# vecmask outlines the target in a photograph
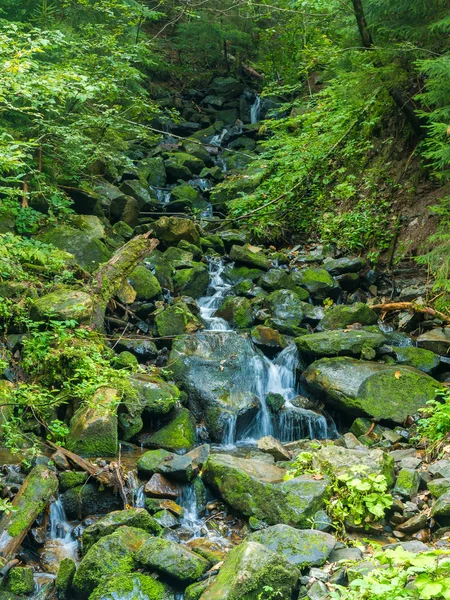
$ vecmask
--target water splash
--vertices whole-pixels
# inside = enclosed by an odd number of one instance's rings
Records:
[[[44,552],[52,563],[52,568],[56,569],[63,558],[70,558],[75,561],[78,559],[78,544],[77,540],[73,538],[72,533],[73,527],[67,520],[63,504],[59,498],[51,502],[49,514],[49,525],[48,540],[43,548]]]
[[[128,494],[130,503],[133,508],[145,508],[145,501],[144,486],[139,479],[137,475],[136,471],[129,471],[127,474]]]
[[[235,447],[236,438],[237,420],[237,414],[232,414],[230,413],[224,424],[222,441],[222,445],[227,448],[231,449]]]
[[[261,95],[256,95],[255,102],[251,105],[250,110],[250,118],[251,124],[255,124],[260,120],[262,99],[261,101]]]
[[[220,259],[213,258],[209,260],[210,282],[206,295],[198,300],[198,305],[200,309],[200,315],[206,324],[206,329],[213,331],[231,331],[227,322],[223,319],[213,316],[222,303],[224,298],[229,292],[232,286],[225,281],[223,277],[225,266],[224,262]]]
[[[225,128],[220,132],[212,137],[211,141],[209,143],[210,146],[220,147],[221,146],[224,139],[224,138],[228,132],[229,131]]]
[[[197,493],[194,485],[185,485],[181,495],[178,500],[179,505],[184,509],[183,517],[181,519],[181,525],[190,531],[192,535],[190,539],[200,537],[204,523],[199,517]]]
[[[330,437],[326,418],[322,415],[313,411],[296,407],[287,402],[285,406],[280,412],[276,430],[278,439],[282,442],[289,442],[301,439],[314,439],[318,440]]]

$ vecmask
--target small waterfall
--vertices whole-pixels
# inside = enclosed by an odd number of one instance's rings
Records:
[[[222,131],[214,136],[209,143],[210,146],[220,147],[222,144],[224,138],[228,131],[225,127]]]
[[[197,178],[189,181],[188,184],[193,187],[201,191],[209,191],[212,187],[211,183],[208,179],[204,178]]]
[[[228,324],[225,320],[213,316],[232,286],[225,281],[223,277],[225,266],[221,259],[214,258],[209,261],[210,279],[209,287],[207,291],[207,295],[198,300],[198,305],[200,308],[200,315],[206,324],[206,328],[211,331],[231,331]]]
[[[179,505],[185,510],[181,520],[181,524],[192,532],[192,538],[200,537],[200,533],[203,526],[203,522],[199,517],[196,491],[194,485],[186,484],[178,501]]]
[[[78,547],[78,541],[72,537],[72,532],[73,528],[67,520],[64,508],[59,498],[51,503],[49,514],[49,528],[48,541],[45,546],[59,562],[64,558],[71,558],[77,561]]]
[[[225,423],[223,431],[222,445],[230,448],[234,447],[236,439],[237,414],[230,414]]]
[[[330,437],[326,418],[322,415],[313,411],[296,407],[287,402],[284,408],[281,410],[277,427],[277,438],[282,442],[289,442],[306,438],[319,440]]]
[[[128,491],[129,501],[133,508],[145,508],[145,501],[144,486],[139,479],[135,471],[129,471],[127,474]]]
[[[151,187],[151,188],[155,193],[157,199],[160,203],[164,204],[168,204],[170,201],[171,197],[171,193],[172,193],[170,189]]]
[[[261,103],[262,103],[260,95],[256,95],[255,102],[251,105],[250,110],[250,114],[251,124],[255,124],[260,120],[261,108]]]

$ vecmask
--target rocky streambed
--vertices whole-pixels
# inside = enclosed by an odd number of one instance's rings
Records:
[[[88,403],[70,402],[58,416],[70,426],[63,450],[45,448],[26,464],[2,454],[1,495],[12,500],[17,511],[2,514],[0,552],[7,564],[1,574],[0,599],[47,598],[106,600],[301,599],[319,600],[378,564],[372,556],[376,542],[388,548],[398,544],[417,553],[432,547],[446,549],[450,514],[450,458],[431,462],[424,449],[413,445],[414,426],[419,411],[450,376],[447,356],[450,337],[440,321],[406,312],[387,324],[371,306],[384,299],[415,299],[425,284],[405,270],[388,275],[370,268],[364,259],[339,255],[336,249],[305,242],[286,248],[262,247],[240,230],[227,228],[219,215],[230,196],[251,192],[259,173],[214,187],[236,164],[239,148],[258,156],[258,134],[252,123],[237,122],[236,105],[227,129],[219,118],[216,97],[207,101],[209,121],[176,129],[184,141],[164,137],[144,156],[135,156],[121,175],[98,181],[96,192],[76,196],[77,215],[68,225],[41,232],[40,239],[72,254],[71,263],[91,272],[134,234],[152,230],[160,245],[134,269],[118,291],[106,314],[106,339],[115,353],[112,363],[120,374],[129,373],[126,387],[100,386]],[[336,479],[359,473],[382,477],[392,498],[383,518],[359,521],[355,512],[339,524],[330,517]],[[82,288],[82,277],[77,285],[59,285],[32,298],[31,319],[76,319],[82,326],[93,310],[92,299]],[[240,87],[218,83],[224,98],[222,114],[245,93]],[[7,338],[11,351],[21,353],[21,332]],[[256,121],[257,103],[241,106],[247,120]],[[1,396],[7,399],[14,385],[5,378],[0,381]],[[10,543],[25,531],[13,557],[7,554]],[[189,217],[155,214],[194,210]],[[29,532],[23,528],[28,518],[33,524]],[[5,291],[14,299],[14,285]]]

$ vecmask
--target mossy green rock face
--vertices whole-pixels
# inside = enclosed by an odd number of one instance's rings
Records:
[[[450,490],[440,495],[437,499],[433,505],[431,509],[431,516],[438,519],[440,524],[447,525],[450,521]]]
[[[140,529],[125,526],[119,528],[113,533],[102,538],[90,548],[80,563],[73,580],[73,589],[75,597],[82,599],[88,598],[97,586],[102,585],[108,581],[111,576],[132,573],[136,567],[136,553],[150,536],[147,532]]]
[[[138,163],[137,167],[138,175],[141,181],[155,187],[164,187],[166,183],[166,175],[163,158],[159,156],[156,157],[146,158]]]
[[[209,282],[209,273],[208,266],[203,263],[192,263],[193,267],[186,269],[181,269],[176,272],[173,277],[174,287],[175,293],[179,295],[186,295],[196,299],[204,295],[207,289]]]
[[[199,192],[192,186],[188,184],[183,184],[175,187],[172,191],[170,200],[170,204],[167,210],[171,210],[174,212],[178,209],[182,210],[187,208],[202,209],[207,206],[205,201]]]
[[[140,549],[136,556],[138,563],[143,566],[150,569],[155,569],[164,574],[181,582],[188,583],[192,582],[199,578],[209,567],[209,562],[181,545],[166,539],[152,537],[146,540]]]
[[[299,287],[306,289],[313,298],[318,301],[322,301],[328,298],[336,299],[340,296],[341,289],[336,280],[324,269],[308,267],[299,271],[294,271],[290,274],[290,278],[293,283]]]
[[[300,576],[300,571],[285,559],[261,544],[253,541],[247,541],[232,550],[222,566],[216,579],[200,597],[201,600],[257,600],[264,597],[266,586],[278,593],[280,598],[286,599],[291,598]]]
[[[194,174],[199,174],[205,166],[204,162],[202,160],[191,154],[180,152],[168,154],[168,158],[174,160],[178,163],[186,167]]]
[[[413,469],[406,468],[402,468],[398,474],[395,484],[394,492],[395,492],[403,497],[410,499],[416,495],[418,491],[420,483],[420,476],[419,472]]]
[[[440,365],[440,359],[438,355],[428,350],[411,346],[412,347],[394,347],[393,349],[395,353],[397,363],[408,365],[425,372],[426,373],[431,373]]]
[[[375,350],[383,345],[385,339],[383,335],[369,332],[362,330],[351,330],[347,331],[339,330],[304,335],[295,339],[295,343],[299,352],[311,354],[321,357],[326,356],[350,355],[359,356],[372,355],[371,358],[375,357]]]
[[[129,278],[129,282],[136,292],[136,299],[144,301],[150,300],[158,296],[161,292],[161,287],[159,282],[150,270],[143,266],[139,266],[134,269]]]
[[[73,580],[76,570],[76,564],[72,559],[68,558],[64,558],[61,562],[58,571],[55,583],[55,587],[57,592],[58,599],[63,600],[69,600],[71,592],[71,588]]]
[[[118,369],[126,369],[131,370],[138,367],[139,363],[137,359],[131,352],[127,351],[121,351],[114,359],[114,367]]]
[[[93,310],[93,301],[92,296],[85,292],[68,288],[62,288],[45,295],[33,302],[31,309],[31,316],[35,321],[46,320],[49,316],[53,319],[64,321],[67,320],[75,320],[81,323],[87,322],[91,319]]]
[[[337,275],[341,275],[347,273],[357,273],[365,267],[366,261],[362,258],[357,257],[353,258],[344,257],[339,259],[328,259],[324,261],[324,268],[333,276]]]
[[[70,424],[70,431],[67,440],[67,448],[80,455],[88,457],[113,456],[118,452],[118,421],[116,413],[116,405],[118,398],[117,391],[112,388],[100,388],[95,395],[90,406],[83,406],[78,409],[72,418]]]
[[[74,256],[77,263],[87,271],[92,272],[101,264],[109,260],[111,254],[107,247],[91,232],[83,231],[63,225],[59,225],[58,227],[38,236],[38,240],[55,246],[60,249],[68,252]]]
[[[226,280],[230,283],[234,284],[238,284],[244,281],[250,280],[251,281],[255,281],[259,279],[263,273],[263,271],[259,269],[251,268],[244,266],[232,266],[234,267],[227,266],[224,271],[224,276]]]
[[[119,510],[122,506],[122,499],[110,489],[106,489],[100,490],[94,483],[86,483],[69,489],[60,496],[68,519],[78,519],[89,515],[107,513],[114,510]]]
[[[271,314],[270,324],[281,332],[293,335],[301,333],[301,325],[305,320],[316,324],[323,316],[322,308],[314,307],[308,303],[303,301],[300,295],[290,290],[277,290],[265,298],[264,304]]]
[[[244,231],[234,230],[230,229],[230,230],[223,231],[218,233],[219,236],[222,240],[224,244],[226,251],[227,249],[228,253],[233,245],[246,245],[249,241],[248,236]]]
[[[155,473],[159,473],[159,465],[165,460],[169,458],[173,454],[163,449],[159,449],[155,450],[152,450],[145,453],[138,459],[137,463],[137,467],[139,472],[149,476],[153,475]]]
[[[332,445],[323,447],[314,454],[313,461],[313,465],[324,473],[335,475],[342,473],[353,473],[353,469],[363,468],[363,473],[370,474],[383,474],[386,478],[388,485],[393,486],[395,477],[394,478],[395,463],[393,458],[387,453],[379,449],[354,449],[352,450],[337,446]]]
[[[331,535],[323,532],[310,529],[306,530],[301,530],[293,528],[287,525],[279,524],[254,533],[249,536],[250,541],[258,542],[277,554],[282,556],[288,561],[300,569],[310,566],[320,566],[324,564],[328,558],[336,543],[335,538]]]
[[[192,313],[184,302],[179,301],[169,306],[160,312],[155,317],[155,321],[158,333],[162,337],[167,337],[179,335],[186,333],[191,333],[202,328],[202,325],[197,317]]]
[[[205,581],[197,582],[188,586],[185,590],[184,595],[184,600],[199,600],[202,594],[209,586],[210,582],[206,579]]]
[[[4,515],[0,522],[0,531],[5,532],[12,537],[19,536],[25,528],[28,528],[39,514],[46,506],[51,496],[55,494],[58,488],[58,480],[56,474],[45,465],[38,465],[32,469],[27,478],[27,484],[20,495],[15,498],[14,505],[16,508],[8,518]]]
[[[360,361],[344,357],[321,359],[310,365],[303,375],[307,383],[320,394],[325,402],[342,410],[351,416],[368,416],[378,421],[388,420],[400,424],[404,422],[408,415],[413,415],[430,400],[434,399],[439,383],[428,375],[411,367],[395,365],[391,366],[369,361]]]
[[[254,344],[262,348],[270,350],[283,350],[287,345],[285,338],[275,329],[262,325],[258,325],[251,330],[251,338]]]
[[[180,382],[189,397],[190,406],[198,419],[204,419],[210,435],[214,441],[221,442],[228,418],[236,416],[238,428],[247,426],[257,412],[258,402],[251,390],[251,375],[249,370],[258,356],[249,339],[234,332],[225,332],[214,336],[207,333],[197,333],[196,335],[179,337],[174,341],[169,360],[169,368],[173,371],[175,380]]]
[[[166,415],[174,408],[180,396],[180,391],[178,387],[159,378],[151,375],[140,374],[133,377],[132,383],[138,394],[138,400],[139,406],[148,412],[154,415]]]
[[[251,268],[255,268],[264,270],[268,270],[270,268],[271,264],[268,258],[261,252],[255,252],[251,250],[251,246],[249,245],[242,246],[234,245],[230,251],[230,259]]]
[[[275,268],[277,269],[269,269],[266,273],[262,275],[260,282],[261,287],[266,290],[270,292],[280,289],[290,289],[293,284],[285,270]]]
[[[34,589],[33,569],[30,567],[13,567],[8,574],[8,582],[7,584],[8,590],[14,594],[21,595],[27,595],[32,593]]]
[[[82,485],[86,482],[88,478],[88,474],[83,471],[64,471],[59,474],[59,483],[61,491],[65,491],[72,488]]]
[[[436,498],[438,498],[442,495],[450,490],[450,478],[438,478],[431,481],[427,483],[427,486],[432,495]]]
[[[115,575],[110,578],[103,584],[96,588],[93,593],[89,596],[89,600],[149,600],[167,600],[168,598],[164,585],[150,576],[136,573],[121,575]]]
[[[193,175],[189,168],[181,163],[174,158],[169,158],[164,161],[165,170],[167,177],[170,182],[175,182],[179,180],[189,181],[193,176]]]
[[[195,445],[196,439],[196,426],[194,418],[187,409],[182,408],[175,411],[172,419],[169,423],[153,434],[146,440],[146,446],[150,447],[159,448],[174,452],[180,452],[189,451]]]
[[[115,511],[110,513],[85,529],[82,535],[82,542],[83,552],[85,553],[100,539],[112,533],[122,526],[134,527],[156,535],[162,531],[160,526],[149,514],[144,508],[132,508],[127,510]]]
[[[215,316],[225,319],[233,328],[242,329],[250,327],[253,323],[252,306],[250,301],[247,298],[227,296],[215,314]]]
[[[192,251],[176,247],[171,246],[164,252],[163,256],[164,260],[167,260],[175,269],[186,268],[192,267],[193,258],[194,254]],[[187,242],[183,242],[191,247],[192,245]]]
[[[293,480],[284,482],[283,478],[285,474],[284,469],[257,460],[237,458],[229,455],[217,455],[210,455],[204,467],[203,473],[204,481],[220,494],[224,501],[237,511],[248,517],[252,516],[271,525],[283,523],[296,527],[308,527],[310,518],[323,506],[328,484],[326,479],[317,481],[310,477],[299,477]]]
[[[354,323],[358,323],[362,325],[375,325],[378,320],[377,314],[365,303],[359,302],[348,306],[346,305],[337,305],[330,308],[325,311],[325,315],[321,322],[321,327],[326,330],[333,329],[342,329]]]
[[[163,217],[153,224],[156,237],[166,244],[169,245],[177,245],[179,241],[184,240],[198,246],[200,241],[200,236],[194,223],[188,219],[173,217]]]

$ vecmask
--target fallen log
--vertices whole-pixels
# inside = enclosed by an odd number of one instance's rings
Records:
[[[4,514],[0,522],[0,565],[3,567],[13,559],[37,517],[42,512],[58,489],[58,479],[56,473],[44,465],[39,465],[32,469],[13,501],[12,505],[15,510]]]
[[[392,303],[388,303],[372,305],[369,307],[374,310],[380,310],[386,313],[396,311],[408,310],[409,311],[430,315],[434,317],[437,317],[446,323],[450,323],[450,316],[445,315],[445,314],[430,307],[413,302],[396,302]]]

